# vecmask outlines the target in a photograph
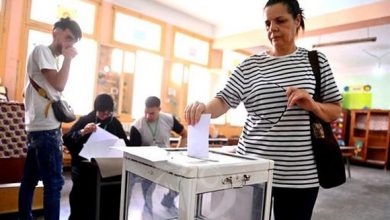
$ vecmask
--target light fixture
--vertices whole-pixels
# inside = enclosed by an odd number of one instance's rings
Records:
[[[315,48],[331,46],[335,46],[351,44],[360,43],[371,42],[375,42],[377,39],[377,37],[368,37],[364,38],[361,38],[348,40],[338,41],[329,42],[325,43],[321,43],[313,44],[312,47]]]
[[[390,54],[390,51],[385,52],[380,55],[377,55],[368,51],[363,49],[363,53],[364,52],[368,55],[374,57],[377,61],[378,62],[377,66],[373,68],[373,74],[377,76],[382,76],[385,72],[384,67],[382,67],[382,58]]]

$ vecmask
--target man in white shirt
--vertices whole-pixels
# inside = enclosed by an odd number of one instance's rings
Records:
[[[32,201],[35,188],[39,180],[42,180],[44,187],[44,218],[47,220],[58,220],[60,211],[60,202],[61,190],[64,183],[62,175],[62,143],[60,125],[62,124],[54,116],[50,101],[59,99],[68,79],[70,66],[72,60],[77,54],[77,50],[72,46],[81,39],[82,33],[78,24],[69,18],[61,18],[54,26],[52,34],[54,39],[49,46],[45,45],[40,45],[36,46],[30,55],[28,61],[24,92],[25,96],[24,102],[25,108],[25,121],[28,138],[28,148],[24,171],[19,193],[19,219],[23,220],[27,219],[32,220]],[[64,58],[61,68],[58,67],[58,56],[62,54]]]

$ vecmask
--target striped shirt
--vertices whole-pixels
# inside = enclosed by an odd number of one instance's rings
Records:
[[[313,97],[315,86],[315,78],[308,57],[308,50],[299,47],[294,53],[284,56],[276,57],[263,53],[251,56],[240,64],[229,78],[223,90],[217,93],[217,97],[221,98],[232,108],[236,108],[242,101],[248,113],[238,145],[238,153],[274,160],[275,164],[273,182],[273,186],[289,188],[307,188],[319,186],[317,172],[311,142],[309,113],[296,105],[287,109],[286,88],[292,86],[300,89],[304,89]],[[321,74],[321,96],[324,103],[336,103],[340,101],[341,97],[326,57],[323,53],[318,52]]]

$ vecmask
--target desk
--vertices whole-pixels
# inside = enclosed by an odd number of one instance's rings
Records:
[[[224,145],[227,145],[228,143],[228,138],[208,138],[209,142],[209,147],[220,147]],[[171,146],[176,146],[179,140],[179,138],[176,138],[172,137],[171,136],[170,141]]]
[[[204,219],[238,219],[242,220],[249,219],[270,219],[270,210],[273,169],[273,161],[264,159],[247,157],[239,155],[231,154],[210,150],[208,159],[199,159],[188,157],[185,149],[163,149],[156,147],[134,147],[124,149],[124,157],[122,175],[121,204],[120,215],[120,219],[132,219],[132,212],[137,211],[132,206],[132,198],[135,193],[132,182],[134,175],[151,181],[163,187],[175,191],[179,193],[179,200],[177,212],[164,219],[177,219],[181,220]],[[246,199],[248,205],[243,206],[248,210],[237,210],[236,201],[236,197],[241,197],[238,199]],[[156,216],[154,210],[158,210],[159,200],[153,204],[152,216]],[[222,196],[222,200],[220,195],[232,194],[235,196],[229,198]],[[240,192],[235,190],[243,190],[247,192],[244,197]],[[242,215],[231,217],[232,213]],[[260,193],[261,196],[253,196],[256,194]],[[244,213],[249,216],[243,217]],[[212,214],[213,218],[209,218]]]
[[[350,169],[350,158],[354,155],[354,151],[356,148],[357,147],[347,146],[340,146],[340,149],[342,153],[342,155],[345,159],[347,164],[348,177],[351,178]]]

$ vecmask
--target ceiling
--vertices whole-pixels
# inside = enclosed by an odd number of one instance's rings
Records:
[[[375,42],[324,47],[318,48],[318,50],[325,53],[335,73],[363,74],[379,72],[376,68],[380,65],[384,72],[390,73],[390,0],[299,0],[300,5],[304,10],[306,21],[306,29],[303,36],[298,39],[297,45],[311,50],[313,44],[372,37],[377,37]],[[190,25],[194,32],[214,39],[212,48],[219,49],[228,49],[246,51],[252,54],[260,52],[270,46],[264,30],[263,8],[267,0],[105,0],[140,12],[186,29]]]
[[[267,0],[185,0],[152,0],[161,4],[185,13],[204,21],[215,25],[215,37],[219,37],[236,33],[255,29],[263,26],[263,8]],[[305,17],[308,18],[348,8],[380,1],[381,0],[314,0],[299,0],[300,5],[304,10]]]
[[[214,25],[214,38],[219,38],[253,30],[263,28],[263,8],[267,0],[242,0],[238,1],[214,0],[152,0],[158,3],[191,16],[208,23]],[[390,64],[390,22],[384,24],[361,28],[328,34],[323,34],[315,36],[307,37],[299,41],[298,44],[310,49],[313,43],[320,43],[368,37],[377,37],[377,42],[318,48],[318,50],[323,51],[335,65],[348,65],[357,67],[360,65],[376,65],[380,62],[382,66]],[[315,0],[299,0],[300,5],[304,10],[304,14],[307,20],[311,18],[355,7],[381,2],[388,2],[389,0]],[[249,48],[239,48],[255,53],[264,48],[264,44],[260,44]]]

